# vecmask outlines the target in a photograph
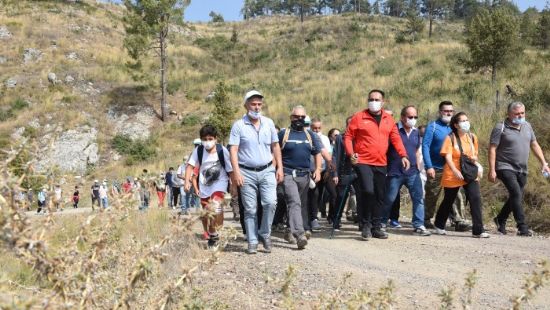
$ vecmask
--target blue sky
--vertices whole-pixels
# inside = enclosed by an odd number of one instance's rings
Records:
[[[222,15],[226,21],[231,21],[242,20],[242,16],[240,13],[244,0],[192,0],[190,6],[186,9],[185,16],[185,20],[190,21],[209,21],[210,17],[207,15],[212,11],[222,14]],[[521,11],[523,11],[529,7],[534,6],[541,10],[545,7],[546,0],[516,0],[515,3],[517,4]]]

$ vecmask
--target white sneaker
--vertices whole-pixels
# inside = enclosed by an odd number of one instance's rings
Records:
[[[472,235],[473,238],[490,238],[490,235],[488,233],[484,232],[478,235]]]
[[[446,230],[437,228],[436,226],[435,229],[435,233],[439,235],[446,235]]]
[[[422,236],[430,236],[431,234],[423,225],[419,227],[414,229],[414,234]]]

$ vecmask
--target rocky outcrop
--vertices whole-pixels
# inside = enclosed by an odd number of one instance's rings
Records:
[[[133,140],[146,139],[150,136],[150,131],[156,117],[154,110],[150,107],[136,106],[130,106],[123,112],[117,112],[113,110],[109,110],[108,115],[109,120],[113,123],[116,134],[126,135]]]
[[[96,141],[97,137],[97,129],[83,126],[78,128],[60,133],[58,137],[53,139],[51,146],[42,149],[42,153],[36,167],[37,171],[46,171],[53,167],[56,167],[64,171],[80,173],[84,173],[89,165],[95,165],[99,160],[99,152],[98,145]],[[51,134],[43,137],[44,142],[52,138]]]
[[[42,51],[38,50],[40,49],[30,48],[26,48],[24,51],[23,55],[23,59],[24,63],[29,63],[39,61],[42,57]]]
[[[17,85],[17,79],[13,77],[8,79],[5,82],[6,87],[9,88],[15,88]]]
[[[9,30],[5,26],[1,25],[0,26],[0,39],[8,39],[12,37],[12,35]]]

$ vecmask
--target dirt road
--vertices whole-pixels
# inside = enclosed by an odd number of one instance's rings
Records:
[[[323,294],[328,295],[339,287],[350,294],[362,288],[374,293],[391,279],[395,285],[396,309],[434,309],[440,306],[439,294],[444,287],[455,287],[454,305],[461,309],[460,298],[466,274],[476,268],[478,279],[474,292],[473,309],[503,309],[512,306],[508,298],[522,294],[521,288],[527,275],[537,269],[537,262],[550,259],[550,239],[543,237],[524,238],[511,235],[496,235],[493,226],[491,239],[473,239],[470,234],[448,231],[449,235],[424,237],[412,235],[410,224],[399,230],[391,230],[390,238],[386,240],[374,239],[360,242],[358,230],[348,222],[334,239],[329,239],[329,229],[325,221],[325,230],[314,235],[304,251],[296,250],[296,246],[287,244],[278,233],[273,238],[273,251],[270,255],[260,251],[255,255],[249,255],[244,252],[246,244],[242,238],[231,242],[222,254],[219,264],[212,269],[204,271],[195,282],[213,301],[217,300],[233,308],[257,309],[279,307],[282,299],[281,289],[285,271],[290,264],[296,268],[297,274],[291,289],[297,308],[312,308]],[[550,309],[550,287],[544,287],[526,309]],[[352,274],[346,285],[341,286],[345,273]],[[227,225],[238,226],[233,222],[228,220]]]

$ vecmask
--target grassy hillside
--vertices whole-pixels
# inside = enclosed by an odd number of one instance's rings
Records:
[[[156,149],[156,156],[132,166],[111,159],[111,142],[115,135],[113,125],[107,119],[107,110],[114,108],[124,111],[129,106],[160,108],[157,86],[158,63],[152,58],[145,62],[149,75],[146,81],[135,82],[125,64],[129,59],[122,45],[124,30],[121,20],[123,8],[114,5],[89,3],[67,4],[50,1],[31,2],[17,1],[0,7],[0,23],[12,33],[12,38],[1,42],[0,55],[7,59],[0,72],[2,109],[13,114],[0,123],[1,137],[9,137],[15,128],[28,126],[31,120],[38,118],[44,123],[59,123],[66,130],[88,123],[99,130],[98,142],[102,160],[90,173],[90,177],[118,178],[136,173],[145,167],[153,171],[160,171],[178,163],[190,150],[201,121],[207,117],[213,106],[204,100],[220,80],[229,86],[231,102],[240,109],[235,118],[242,114],[242,94],[254,86],[266,95],[266,113],[281,126],[287,126],[290,107],[296,104],[303,104],[311,116],[319,116],[324,122],[325,132],[332,127],[342,127],[347,116],[365,107],[366,94],[370,88],[386,89],[390,108],[396,112],[406,104],[418,105],[422,124],[434,118],[438,102],[449,99],[469,114],[475,133],[479,135],[481,148],[485,154],[489,133],[495,122],[503,119],[505,106],[512,98],[506,94],[504,86],[509,84],[528,106],[528,118],[533,122],[545,151],[550,149],[550,133],[540,112],[544,106],[550,106],[549,53],[527,48],[523,56],[500,73],[497,85],[491,85],[490,72],[468,73],[459,61],[467,56],[463,42],[463,23],[445,22],[437,24],[431,40],[424,39],[412,45],[396,43],[396,36],[405,26],[405,20],[381,16],[355,15],[312,17],[302,24],[296,17],[273,17],[233,23],[211,24],[191,24],[174,28],[171,34],[169,84],[171,109],[179,114],[165,123],[154,121],[152,138],[146,142]],[[537,163],[532,162],[527,198],[534,212],[545,212],[550,206],[548,185],[539,174]],[[487,205],[500,207],[503,189],[500,185],[483,184]],[[26,48],[36,48],[42,51],[41,60],[25,64],[22,56]],[[6,88],[4,81],[16,76],[19,84],[14,88]],[[50,71],[56,73],[59,83],[51,85],[46,77]],[[495,90],[501,93],[500,108],[495,105]],[[75,82],[65,82],[67,74],[75,77]],[[33,136],[39,140],[42,133],[36,132]],[[6,146],[10,139],[3,138],[2,144]],[[70,59],[71,53],[76,53],[78,59]],[[530,216],[532,221],[543,216]]]

